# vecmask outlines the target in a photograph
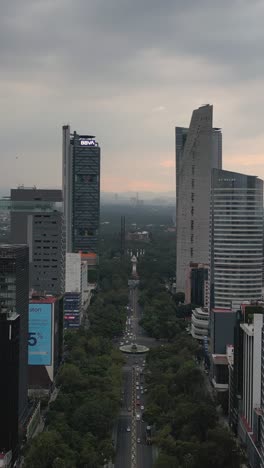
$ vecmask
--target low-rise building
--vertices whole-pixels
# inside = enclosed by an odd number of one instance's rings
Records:
[[[149,232],[147,231],[137,231],[135,232],[128,232],[126,238],[127,241],[138,241],[149,242],[150,240]]]
[[[199,307],[200,308],[196,307],[192,312],[191,325],[191,334],[193,338],[203,341],[204,337],[208,336],[209,330],[209,313],[208,309]]]

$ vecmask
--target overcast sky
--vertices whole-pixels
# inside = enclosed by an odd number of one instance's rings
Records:
[[[1,3],[0,28],[0,123],[1,139],[0,162],[0,188],[22,184],[46,187],[61,186],[61,126],[69,122],[73,131],[95,134],[102,149],[102,190],[117,192],[129,190],[169,191],[175,189],[175,157],[174,126],[189,126],[192,109],[209,102],[214,105],[214,125],[223,128],[224,168],[264,177],[264,162],[263,158],[264,86],[264,4],[262,0],[37,0],[12,0]]]

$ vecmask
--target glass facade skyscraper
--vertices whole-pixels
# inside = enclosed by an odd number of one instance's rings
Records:
[[[82,135],[70,132],[70,126],[63,126],[63,182],[64,204],[64,211],[66,226],[66,252],[72,252],[93,253],[98,254],[98,234],[100,218],[100,148],[93,135]]]
[[[28,247],[25,245],[0,244],[0,313],[11,313],[19,316],[19,332],[16,332],[19,344],[18,371],[18,416],[20,421],[24,418],[27,411],[28,369],[28,315],[29,293],[29,256]],[[0,395],[1,397],[1,387],[4,392],[4,386],[9,385],[4,372],[0,368],[2,379],[1,378]],[[2,338],[5,334],[4,330],[6,326],[6,320],[1,320]],[[8,402],[0,397],[1,404],[5,406]],[[0,414],[3,413],[0,406]],[[3,342],[0,343],[3,347]],[[17,370],[14,367],[14,372]]]

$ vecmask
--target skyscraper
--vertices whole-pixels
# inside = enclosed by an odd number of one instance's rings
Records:
[[[214,169],[212,173],[212,213],[211,236],[211,261],[210,272],[211,292],[210,307],[222,310],[231,309],[233,305],[238,310],[241,303],[248,300],[257,300],[261,299],[262,279],[263,235],[263,181],[256,177],[228,171]]]
[[[63,180],[64,210],[66,226],[66,252],[71,252],[76,253],[81,252],[86,253],[98,253],[98,236],[100,212],[100,148],[93,135],[80,135],[76,133],[70,133],[70,126],[67,125],[63,127]]]
[[[20,187],[11,191],[11,203],[10,207],[11,229],[11,242],[17,244],[28,244],[29,248],[29,284],[31,289],[40,294],[48,294],[59,295],[64,292],[65,250],[65,228],[63,211],[62,206],[62,191]]]
[[[1,375],[0,398],[1,423],[0,426],[0,452],[12,454],[13,461],[15,460],[19,444],[19,391],[21,390],[20,381],[20,319],[20,315],[15,312],[11,312],[0,307],[0,369]]]
[[[176,127],[176,226],[177,244],[176,287],[177,291],[185,291],[185,284],[186,272],[191,262],[207,264],[209,260],[209,230],[210,208],[211,168],[221,168],[222,160],[222,134],[220,128],[212,128],[213,112],[213,106],[206,105],[194,110],[189,128]]]
[[[29,274],[28,247],[24,245],[12,245],[0,244],[0,308],[3,314],[0,321],[0,332],[1,336],[0,345],[0,352],[2,357],[5,355],[7,360],[0,360],[1,366],[0,373],[1,377],[0,394],[0,404],[1,424],[4,428],[4,422],[3,415],[6,414],[6,406],[11,410],[12,404],[16,406],[17,402],[12,400],[18,397],[18,417],[21,423],[27,412],[28,368],[28,315],[29,293]],[[11,375],[13,371],[17,373],[17,377],[13,375],[12,380],[9,381],[4,369]],[[7,342],[10,338],[9,348],[4,350],[3,347]],[[17,352],[19,353],[15,358],[11,352]],[[12,382],[17,385],[17,389],[13,387]],[[8,401],[4,396],[9,395]],[[9,390],[5,387],[8,386]]]

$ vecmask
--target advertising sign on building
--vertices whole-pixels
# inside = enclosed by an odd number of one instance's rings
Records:
[[[29,324],[28,347],[28,365],[51,365],[52,361],[52,304],[31,303],[33,304],[29,304]]]

